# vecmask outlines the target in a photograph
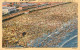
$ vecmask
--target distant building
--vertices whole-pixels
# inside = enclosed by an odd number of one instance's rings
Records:
[[[29,9],[33,7],[37,7],[35,5],[37,4],[33,3],[21,3],[17,9],[21,10],[25,10]]]
[[[6,6],[6,7],[10,4],[8,2],[4,2],[3,1],[2,6]]]
[[[3,15],[10,14],[16,12],[16,8],[14,7],[4,7],[3,5],[2,9],[2,13]]]

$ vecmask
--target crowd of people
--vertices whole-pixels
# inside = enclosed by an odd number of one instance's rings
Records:
[[[3,35],[3,47],[9,47],[17,45],[24,46],[28,47],[27,46],[27,43],[31,42],[29,41],[35,39],[38,37],[42,37],[42,34],[45,33],[46,34],[51,33],[57,28],[61,27],[63,25],[61,24],[67,23],[67,21],[74,19],[78,20],[77,19],[77,4],[75,3],[70,3],[68,4],[60,5],[58,6],[45,9],[37,11],[32,12],[28,14],[24,14],[12,19],[8,21],[6,21],[2,23],[3,27],[3,31],[2,29]]]

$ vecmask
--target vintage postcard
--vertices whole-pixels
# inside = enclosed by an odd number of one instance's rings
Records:
[[[2,39],[1,45],[2,43],[2,48],[4,48],[4,49],[5,50],[5,48],[23,48],[23,49],[26,48],[54,48],[52,49],[56,48],[60,49],[61,48],[66,48],[64,49],[70,48],[70,49],[71,50],[71,48],[76,50],[78,50],[79,46],[79,38],[78,34],[79,35],[78,31],[79,31],[78,27],[79,21],[78,22],[79,17],[78,12],[78,1],[74,0],[64,0],[66,1],[60,0],[39,0],[41,1],[37,0],[14,0],[16,1],[10,0],[12,1],[6,0],[4,0],[0,3],[2,4],[1,6],[2,10],[1,14],[2,18],[1,16],[2,22],[1,24],[2,30],[1,29],[2,34],[1,37],[2,37],[1,41]]]

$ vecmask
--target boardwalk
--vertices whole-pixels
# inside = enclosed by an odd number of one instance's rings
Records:
[[[16,16],[18,16],[25,13],[26,12],[36,11],[39,10],[52,7],[61,5],[70,3],[71,2],[67,2],[63,3],[57,3],[50,5],[43,6],[38,8],[39,7],[35,8],[32,8],[24,11],[20,11],[16,13],[11,14],[3,17],[3,21],[5,21],[15,17]]]

